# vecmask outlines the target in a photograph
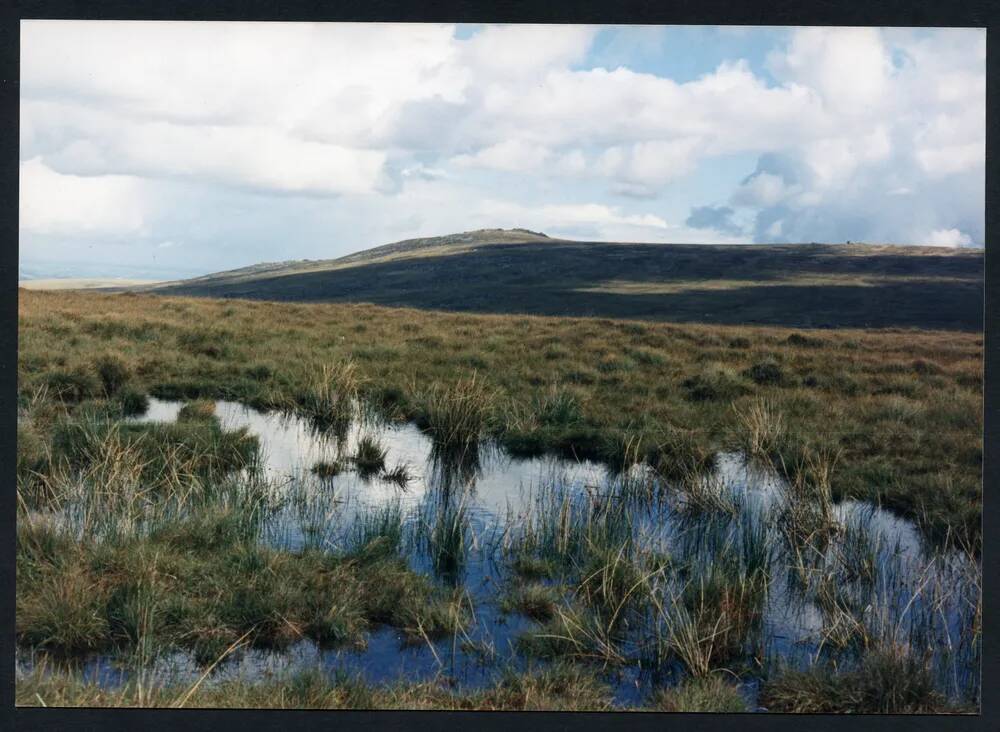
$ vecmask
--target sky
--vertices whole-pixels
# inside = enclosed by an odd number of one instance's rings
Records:
[[[985,158],[985,30],[978,29],[775,28],[753,27],[149,22],[22,20],[21,56],[19,249],[21,277],[110,276],[161,279],[201,274],[268,261],[332,258],[396,240],[486,228],[524,228],[581,240],[704,243],[859,242],[983,247]]]

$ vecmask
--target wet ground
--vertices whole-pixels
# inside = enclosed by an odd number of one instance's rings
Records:
[[[458,576],[436,577],[437,582],[459,584],[470,593],[476,618],[466,637],[416,645],[405,643],[401,632],[385,627],[370,634],[365,650],[321,649],[306,640],[281,653],[251,649],[238,652],[214,671],[206,684],[236,678],[255,680],[319,665],[331,673],[357,675],[371,683],[446,678],[457,687],[469,689],[495,682],[500,669],[523,668],[530,663],[516,651],[516,637],[534,624],[518,614],[503,614],[497,603],[498,587],[504,580],[497,549],[504,531],[519,524],[548,488],[555,485],[586,501],[619,494],[623,481],[656,480],[644,466],[638,466],[628,475],[616,474],[600,464],[549,457],[518,459],[491,448],[482,448],[476,459],[457,466],[437,460],[431,440],[412,424],[388,424],[358,419],[341,439],[317,431],[304,419],[277,413],[262,413],[238,403],[217,401],[215,411],[224,429],[246,428],[260,439],[260,470],[277,499],[259,534],[262,542],[296,551],[310,544],[340,550],[350,537],[343,529],[360,513],[398,504],[413,535],[421,521],[431,522],[442,506],[459,501],[469,517],[470,536],[466,560]],[[876,594],[886,623],[899,625],[899,637],[945,647],[936,651],[935,664],[943,687],[962,688],[968,684],[971,650],[958,648],[963,624],[968,622],[963,598],[973,589],[965,586],[930,609],[926,586],[955,587],[977,571],[964,556],[935,554],[924,546],[916,526],[870,504],[846,501],[835,508],[844,525],[863,524],[876,539],[885,578]],[[802,665],[824,652],[820,640],[824,618],[818,607],[798,596],[785,572],[774,572],[764,617],[763,654],[792,665]],[[711,478],[743,498],[744,511],[763,513],[780,498],[782,483],[774,474],[755,468],[736,454],[722,454]],[[676,500],[637,503],[634,510],[635,532],[669,553],[683,553],[691,530]],[[346,461],[362,435],[375,436],[387,451],[386,467],[404,466],[411,479],[404,484],[348,469],[333,477],[321,478],[311,472],[316,462]],[[671,668],[652,674],[631,666],[608,676],[620,704],[642,705],[652,687],[668,682],[677,669]],[[161,659],[142,673],[161,682],[192,683],[203,673],[191,656],[180,653]],[[132,673],[111,657],[93,657],[84,664],[86,677],[114,687]],[[172,422],[183,404],[152,399],[148,411],[137,420]],[[408,560],[413,568],[434,576],[433,562],[417,541],[406,542]],[[749,674],[743,688],[749,700],[755,697],[755,680]],[[933,610],[945,619],[934,625],[925,616]],[[21,657],[22,668],[31,665],[30,657]]]

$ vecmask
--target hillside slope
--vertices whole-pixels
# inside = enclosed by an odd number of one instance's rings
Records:
[[[288,262],[262,265],[137,290],[166,294],[308,302],[356,302],[469,312],[609,317],[679,322],[785,325],[795,327],[909,327],[981,331],[983,303],[983,251],[920,247],[812,244],[733,246],[587,242],[554,239],[526,230],[484,230],[448,236],[398,242],[333,260]]]

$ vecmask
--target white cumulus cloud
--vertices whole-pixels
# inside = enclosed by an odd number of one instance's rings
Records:
[[[966,234],[956,229],[939,229],[931,232],[925,243],[933,246],[956,247],[962,247],[972,245],[972,239]]]
[[[41,234],[80,235],[115,235],[136,234],[143,230],[148,201],[140,181],[132,177],[115,175],[92,177],[58,174],[47,167],[38,158],[20,163],[19,171],[19,224],[23,231]]]

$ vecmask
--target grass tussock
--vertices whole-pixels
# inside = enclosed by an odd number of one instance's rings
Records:
[[[54,430],[52,445],[53,460],[70,468],[81,469],[98,484],[119,485],[129,471],[135,472],[132,482],[141,481],[146,489],[159,491],[181,489],[195,481],[208,483],[220,480],[228,474],[252,465],[257,458],[258,440],[245,430],[225,431],[214,421],[190,421],[167,424],[139,423],[117,423],[87,419],[66,421]]]
[[[694,402],[715,401],[730,401],[750,391],[746,384],[732,368],[714,364],[687,378],[682,384],[686,392],[687,398]]]
[[[761,691],[761,703],[770,711],[807,714],[922,714],[963,711],[946,700],[936,689],[931,672],[925,664],[896,650],[881,650],[866,655],[859,667],[852,671],[836,671],[819,665],[805,671],[789,671],[767,681]]]
[[[503,612],[510,613],[519,613],[533,620],[544,622],[551,621],[563,596],[558,588],[537,582],[527,583],[515,582],[501,598],[500,607]]]
[[[330,478],[339,475],[343,470],[343,465],[338,461],[334,460],[332,461],[317,461],[311,468],[311,472],[315,475],[321,478]]]
[[[347,359],[338,362],[321,364],[306,381],[307,387],[297,395],[296,402],[299,410],[311,418],[319,426],[341,432],[345,431],[354,416],[355,407],[363,384],[363,380],[355,361]]]
[[[185,422],[210,421],[215,420],[215,405],[214,401],[205,399],[193,401],[183,405],[178,413],[177,422]]]
[[[352,460],[362,476],[372,476],[383,470],[388,450],[381,444],[377,438],[370,435],[363,435],[358,441]]]
[[[677,686],[658,690],[654,695],[652,701],[653,707],[664,712],[699,713],[737,713],[750,711],[746,701],[735,685],[719,675],[686,679]]]
[[[442,451],[453,454],[465,454],[475,450],[491,423],[497,398],[497,392],[485,384],[483,378],[475,374],[459,381],[450,387],[433,384],[414,387],[414,402],[419,405],[418,424],[428,432]]]
[[[654,446],[647,455],[647,462],[652,465],[658,474],[668,480],[676,481],[688,478],[693,475],[709,471],[714,467],[716,454],[695,431],[668,425],[657,435]]]
[[[101,383],[104,395],[109,398],[114,396],[126,385],[131,375],[127,366],[119,357],[105,355],[96,362],[95,369]]]
[[[742,408],[734,406],[737,419],[737,441],[745,454],[757,460],[769,461],[784,439],[786,427],[784,417],[774,404],[766,399],[757,397]]]

